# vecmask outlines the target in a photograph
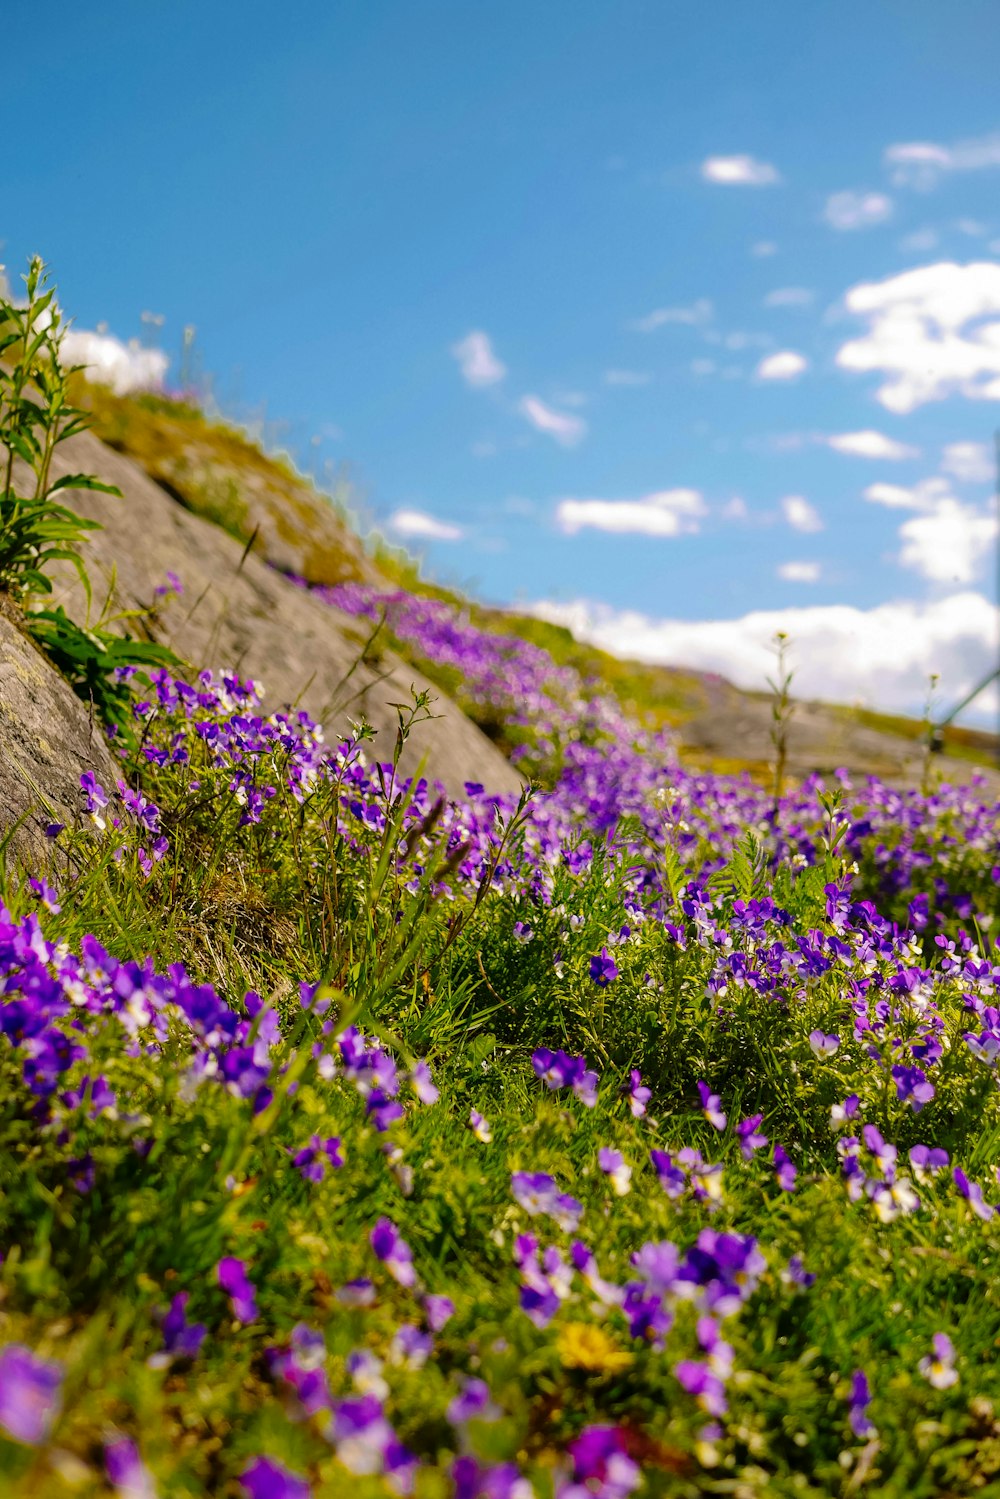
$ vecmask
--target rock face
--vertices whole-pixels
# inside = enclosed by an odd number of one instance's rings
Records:
[[[53,847],[44,835],[45,826],[53,821],[75,823],[81,804],[79,777],[90,769],[106,787],[114,785],[116,769],[100,726],[92,722],[87,708],[35,647],[10,620],[0,614],[0,838],[19,822],[11,847],[24,865],[41,874],[48,866]]]
[[[85,553],[96,604],[112,581],[119,609],[151,605],[169,570],[183,581],[184,595],[162,606],[154,633],[193,666],[232,669],[263,684],[267,708],[301,705],[324,725],[328,739],[348,729],[350,719],[367,718],[378,732],[372,751],[378,759],[391,757],[397,726],[396,704],[411,701],[411,689],[431,691],[435,718],[415,730],[403,753],[403,769],[412,774],[426,756],[426,773],[457,796],[467,780],[479,781],[492,792],[519,791],[522,779],[478,728],[439,690],[390,651],[364,650],[369,631],[356,619],[324,603],[276,572],[220,527],[182,507],[131,460],[112,450],[88,431],[58,447],[52,474],[91,473],[122,490],[121,500],[85,491],[66,493],[66,502],[104,527],[89,539]],[[85,616],[85,599],[69,568],[60,578],[55,598],[78,620]]]

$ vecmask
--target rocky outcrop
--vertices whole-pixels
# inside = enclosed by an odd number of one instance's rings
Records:
[[[502,755],[452,701],[389,650],[364,649],[369,632],[362,622],[324,603],[274,570],[219,526],[185,509],[131,460],[107,447],[91,433],[83,433],[58,447],[52,475],[87,472],[122,489],[121,500],[85,491],[67,493],[67,503],[104,526],[87,541],[86,556],[96,602],[112,586],[119,609],[150,606],[169,572],[176,573],[184,585],[184,596],[164,604],[154,624],[155,634],[194,666],[233,669],[262,683],[268,708],[301,705],[323,724],[328,737],[347,730],[351,719],[367,718],[377,731],[373,754],[389,759],[398,725],[395,704],[410,702],[412,691],[430,690],[435,718],[416,729],[402,756],[404,769],[411,774],[425,758],[427,774],[458,795],[468,779],[497,792],[519,790],[521,779]],[[85,599],[73,573],[60,575],[56,597],[77,619],[85,617]]]
[[[0,839],[12,831],[11,846],[21,862],[39,874],[47,869],[54,850],[44,831],[51,822],[75,824],[81,807],[80,776],[90,769],[107,788],[114,785],[116,768],[100,725],[93,721],[86,706],[12,621],[0,613]]]

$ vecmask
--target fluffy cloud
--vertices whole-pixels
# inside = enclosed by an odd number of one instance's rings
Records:
[[[489,337],[483,330],[472,330],[461,340],[452,346],[451,353],[458,362],[462,377],[472,387],[484,387],[495,384],[503,380],[507,372],[506,366],[496,356]]]
[[[865,610],[843,604],[754,611],[737,619],[692,621],[652,617],[582,600],[566,603],[543,601],[532,610],[541,617],[569,626],[574,633],[622,657],[721,672],[744,688],[761,689],[774,666],[770,643],[778,630],[787,633],[793,645],[794,689],[799,696],[850,702],[861,701],[887,711],[921,711],[929,672],[938,673],[944,692],[957,698],[974,686],[994,661],[999,612],[983,595],[966,590],[929,602],[900,600]]]
[[[824,530],[823,521],[814,507],[803,496],[791,495],[782,499],[781,506],[783,515],[787,523],[794,529],[803,533],[815,533]]]
[[[971,583],[980,570],[997,535],[997,519],[992,507],[982,508],[961,502],[951,493],[948,480],[936,475],[909,487],[883,483],[872,484],[864,492],[866,500],[891,508],[918,512],[900,526],[899,535],[902,546],[898,559],[901,565],[913,569],[929,580],[941,583]]]
[[[534,395],[525,395],[519,403],[519,411],[536,429],[552,437],[563,446],[573,446],[583,438],[587,431],[587,423],[581,418],[569,413],[561,412],[550,406]]]
[[[614,534],[640,534],[656,537],[672,537],[697,532],[706,508],[700,492],[688,489],[675,489],[655,493],[633,500],[582,499],[568,498],[559,502],[556,511],[556,523],[565,534],[574,534],[586,527]]]
[[[764,305],[768,307],[803,307],[811,305],[814,299],[814,294],[810,289],[799,287],[776,288],[764,298]]]
[[[942,176],[950,173],[973,171],[1000,166],[1000,134],[993,134],[985,137],[967,140],[950,147],[931,142],[915,142],[894,144],[886,148],[883,159],[894,185],[927,190],[934,187]]]
[[[842,346],[835,357],[840,368],[864,372],[878,372],[887,377],[876,394],[879,401],[892,412],[907,413],[922,404],[958,393],[973,399],[1000,400],[1000,264],[939,262],[873,283],[862,283],[850,289],[845,298],[846,309],[867,321],[866,333]]]
[[[907,520],[898,530],[902,546],[899,560],[903,566],[913,568],[931,581],[966,584],[973,581],[997,536],[997,520],[995,514],[985,513],[950,496],[936,501],[930,511]]]
[[[827,200],[823,216],[829,225],[839,231],[852,231],[870,227],[886,221],[891,217],[893,207],[891,199],[882,193],[843,191],[831,195]]]
[[[709,157],[701,164],[702,179],[716,184],[758,187],[776,185],[781,181],[780,174],[772,164],[747,154]]]
[[[819,581],[821,572],[820,563],[813,561],[788,561],[778,566],[776,570],[778,577],[784,581],[796,583],[812,584]]]
[[[637,331],[646,333],[654,331],[663,325],[674,324],[693,326],[700,326],[709,322],[714,314],[713,304],[709,299],[703,298],[688,306],[658,308],[633,322],[632,327]]]
[[[757,379],[764,381],[787,381],[797,379],[808,367],[808,360],[796,351],[784,350],[767,356],[759,362],[755,372]]]
[[[109,334],[80,330],[71,327],[63,334],[62,351],[64,360],[68,365],[85,365],[89,379],[110,386],[119,394],[140,390],[153,390],[161,388],[169,365],[169,357],[160,350],[142,347],[135,339],[125,343]]]
[[[832,435],[822,440],[835,451],[849,455],[881,460],[902,460],[919,456],[919,450],[872,429],[867,429],[855,432]]]
[[[443,541],[457,541],[463,538],[464,532],[459,526],[442,521],[427,513],[414,509],[404,508],[396,511],[389,517],[388,524],[397,534],[410,538]]]
[[[995,476],[995,458],[993,450],[988,444],[973,442],[958,442],[946,446],[943,451],[941,467],[942,471],[963,482],[984,483],[992,481]]]
[[[778,250],[778,245],[772,241],[758,241],[751,246],[750,253],[756,258],[768,258],[774,256]]]

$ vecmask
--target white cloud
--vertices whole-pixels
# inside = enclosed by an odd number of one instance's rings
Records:
[[[484,387],[498,383],[503,380],[507,372],[506,366],[496,356],[489,336],[481,330],[472,330],[461,340],[452,346],[451,353],[458,362],[463,379],[472,387]]]
[[[751,246],[750,253],[757,258],[768,258],[774,256],[778,251],[778,245],[772,241],[758,241]]]
[[[772,164],[747,154],[709,157],[701,164],[702,179],[716,184],[760,187],[778,184],[781,180],[780,174]]]
[[[803,307],[811,305],[814,299],[814,294],[810,289],[799,287],[787,287],[777,289],[769,293],[764,299],[764,305],[768,307]]]
[[[442,521],[427,513],[414,509],[404,508],[396,511],[389,517],[388,525],[401,536],[417,539],[444,541],[457,541],[463,538],[464,532],[459,526]]]
[[[949,444],[944,448],[941,465],[942,471],[963,482],[976,483],[989,483],[995,478],[995,456],[990,444],[965,441]]]
[[[866,333],[842,346],[835,357],[840,368],[865,372],[877,371],[888,377],[875,395],[890,410],[905,414],[922,404],[958,393],[972,399],[1000,400],[1000,264],[940,262],[905,272],[882,281],[855,285],[845,296],[846,309],[867,321]]]
[[[138,390],[155,390],[161,388],[169,365],[169,357],[159,349],[144,348],[135,338],[124,343],[110,334],[80,330],[70,327],[63,333],[62,346],[63,360],[70,365],[83,365],[90,380],[111,386],[119,395]]]
[[[556,510],[556,523],[563,532],[573,535],[585,527],[615,534],[640,534],[657,537],[671,537],[698,532],[700,519],[707,511],[699,491],[687,489],[675,489],[651,494],[636,500],[581,499],[569,498],[560,501]]]
[[[714,313],[713,303],[708,298],[701,298],[689,306],[667,307],[657,309],[633,322],[631,326],[638,332],[651,332],[664,325],[673,324],[700,326],[710,321]]]
[[[819,581],[821,572],[820,563],[813,561],[788,561],[778,566],[776,570],[778,577],[784,581],[796,583],[812,584]]]
[[[690,366],[693,374],[697,376],[705,376],[713,374],[716,370],[716,363],[713,359],[705,357],[693,359]]]
[[[790,495],[783,498],[781,502],[782,513],[787,523],[794,529],[802,533],[815,533],[824,530],[824,523],[813,505],[803,497],[798,495]]]
[[[837,231],[852,231],[870,227],[886,221],[891,217],[893,207],[891,199],[882,193],[868,192],[843,191],[831,195],[827,200],[824,211],[824,219]]]
[[[978,238],[985,237],[989,232],[988,227],[980,221],[966,217],[956,221],[954,227],[957,231],[969,237]]]
[[[937,672],[945,693],[956,699],[971,688],[994,662],[999,612],[983,595],[967,590],[928,602],[904,600],[886,602],[867,611],[843,604],[754,611],[737,619],[695,621],[652,617],[583,600],[567,603],[541,601],[532,612],[573,629],[574,633],[622,657],[721,672],[744,688],[761,689],[774,666],[770,644],[779,629],[791,638],[795,671],[793,689],[799,696],[846,702],[862,701],[888,711],[921,711],[930,671]]]
[[[872,429],[866,429],[861,431],[832,435],[823,439],[829,447],[843,454],[881,460],[903,460],[919,456],[919,450]]]
[[[903,544],[899,560],[902,565],[913,569],[934,582],[972,583],[997,536],[997,520],[995,515],[983,512],[949,496],[937,501],[928,513],[915,516],[900,526],[899,535]]]
[[[950,173],[974,171],[1000,166],[1000,132],[988,136],[967,140],[950,147],[931,142],[915,142],[894,144],[886,148],[883,159],[894,185],[925,190],[933,188],[942,177]]]
[[[765,381],[787,381],[797,379],[808,367],[808,360],[796,351],[785,350],[769,355],[760,361],[755,372],[757,379]]]
[[[750,513],[745,501],[741,496],[735,496],[726,503],[721,512],[724,519],[744,522],[749,520]]]
[[[631,387],[637,387],[644,386],[650,383],[652,376],[647,372],[641,372],[623,369],[609,369],[603,374],[604,383],[610,386]]]
[[[883,482],[874,483],[865,489],[864,496],[869,502],[876,503],[889,508],[917,510],[927,512],[933,510],[938,501],[950,495],[950,487],[947,481],[941,478],[929,478],[909,487]]]
[[[537,430],[552,437],[563,446],[574,446],[587,434],[587,424],[583,419],[569,413],[561,412],[550,406],[534,395],[525,395],[519,403],[519,411]]]

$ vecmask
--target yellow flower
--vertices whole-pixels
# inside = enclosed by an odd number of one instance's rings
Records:
[[[560,1327],[557,1338],[557,1347],[563,1366],[582,1369],[592,1372],[617,1373],[630,1366],[633,1360],[632,1354],[618,1348],[608,1334],[601,1328],[592,1324],[576,1323],[566,1323]]]

